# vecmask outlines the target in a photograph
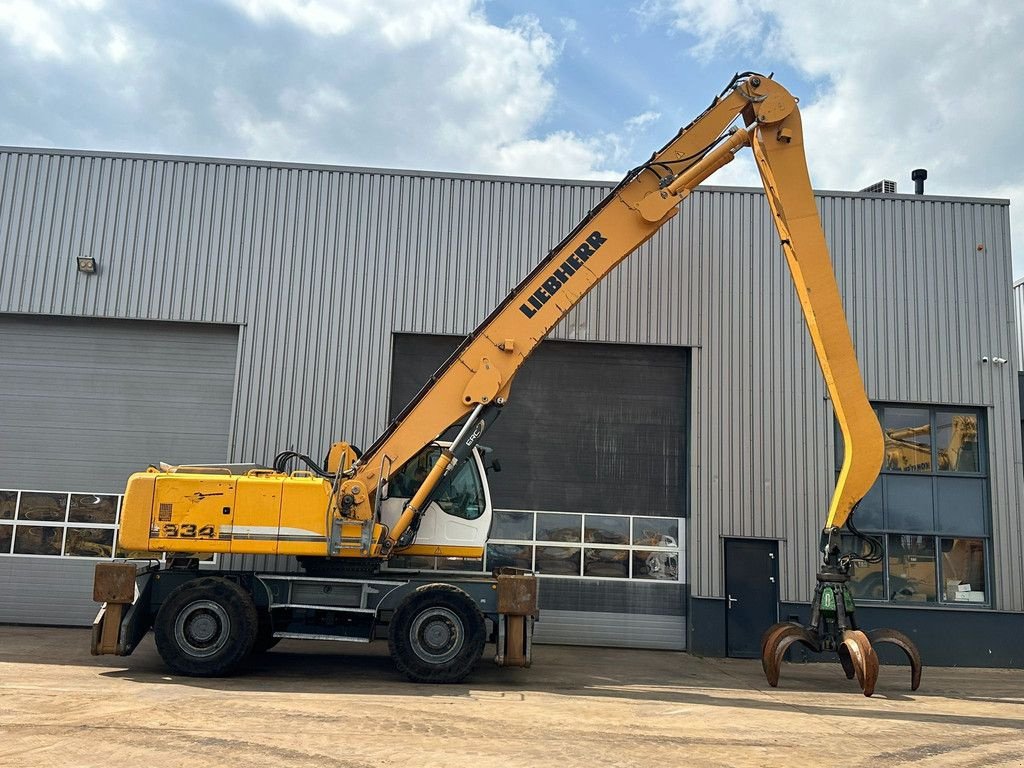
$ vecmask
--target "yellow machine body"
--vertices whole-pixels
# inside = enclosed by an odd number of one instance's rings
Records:
[[[122,515],[121,546],[130,549],[169,552],[317,556],[328,557],[331,483],[320,478],[259,471],[243,475],[215,475],[185,472],[151,472],[132,474],[127,487]],[[338,534],[343,545],[337,556],[372,557],[370,542],[380,539],[383,530],[378,523],[369,535],[363,535],[367,527],[358,522],[340,523]]]

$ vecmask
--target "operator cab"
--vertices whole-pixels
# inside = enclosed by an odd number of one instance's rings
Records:
[[[411,547],[396,551],[400,554],[435,554],[421,549],[425,547],[484,547],[490,530],[492,510],[483,457],[479,448],[474,448],[472,456],[443,479],[435,499],[427,506],[420,518],[419,528]],[[393,475],[387,486],[387,496],[381,505],[381,522],[391,528],[397,522],[404,508],[437,460],[442,450],[451,444],[446,442],[436,442],[429,445]]]

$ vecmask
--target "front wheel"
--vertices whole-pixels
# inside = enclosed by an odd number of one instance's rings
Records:
[[[255,606],[249,594],[235,583],[222,578],[206,577],[187,582],[173,591],[161,607],[154,622],[154,634],[158,651],[167,665],[180,674],[199,677],[214,677],[227,675],[234,671],[252,650],[258,632],[258,618]]]
[[[389,649],[398,669],[412,681],[423,683],[456,683],[465,678],[482,655],[484,649],[486,630],[484,618],[473,602],[464,592],[450,585],[433,584],[419,588],[402,602],[394,613],[389,630]]]

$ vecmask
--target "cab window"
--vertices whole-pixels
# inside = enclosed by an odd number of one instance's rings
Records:
[[[476,519],[485,512],[485,498],[475,459],[468,459],[444,480],[434,500],[446,514],[465,519]],[[432,444],[422,451],[393,476],[390,482],[392,497],[411,498],[422,483],[440,455],[441,448]]]

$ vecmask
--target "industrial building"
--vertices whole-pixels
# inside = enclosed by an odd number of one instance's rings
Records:
[[[334,439],[369,444],[453,348],[611,188],[610,184],[177,157],[3,147],[0,163],[0,622],[82,625],[94,617],[90,578],[95,562],[117,556],[118,501],[128,474],[156,462],[268,462],[283,448],[321,455]],[[495,516],[485,562],[408,560],[391,567],[466,570],[520,563],[542,575],[539,642],[687,649],[709,655],[758,656],[760,629],[780,618],[805,615],[813,591],[819,534],[839,464],[832,412],[767,206],[759,190],[708,187],[692,195],[679,214],[573,311],[517,377],[509,406],[486,440],[503,469],[489,476]],[[888,436],[884,473],[857,513],[858,526],[884,542],[884,562],[855,572],[863,625],[897,627],[914,637],[927,664],[1023,665],[1019,641],[1024,625],[1024,479],[1007,201],[880,192],[820,192],[819,207],[868,391]],[[226,555],[219,566],[273,571],[296,567],[286,559]]]

